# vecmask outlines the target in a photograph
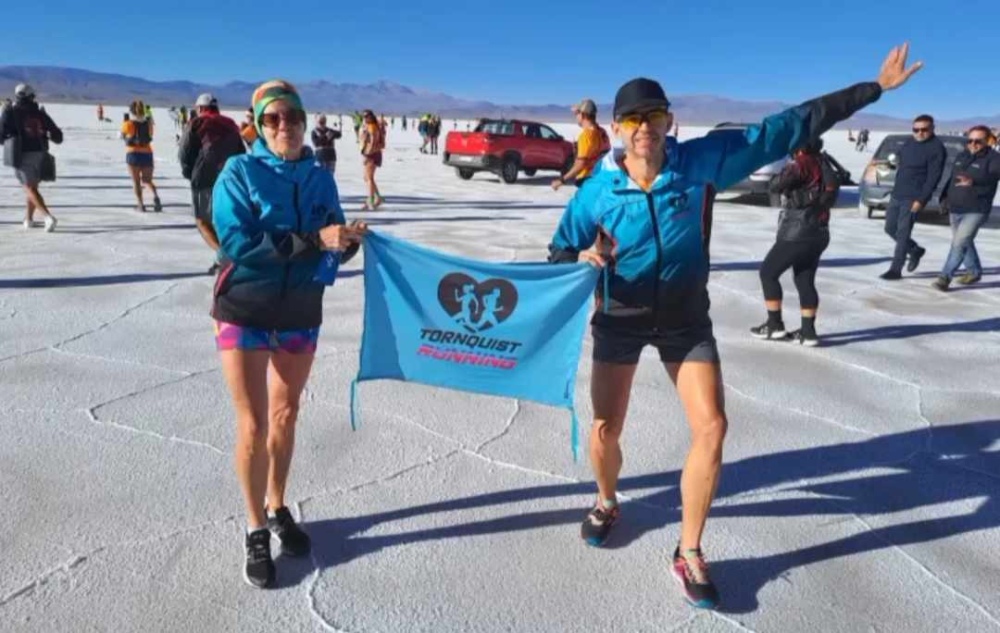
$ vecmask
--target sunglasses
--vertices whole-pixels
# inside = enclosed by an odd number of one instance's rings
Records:
[[[665,110],[654,110],[649,112],[624,115],[618,119],[619,125],[628,131],[633,131],[639,128],[644,122],[648,122],[650,126],[666,126],[670,116],[669,111]]]
[[[967,144],[981,146],[986,144],[986,139],[982,138],[970,138],[967,140]]]
[[[282,120],[289,126],[292,126],[306,123],[306,117],[305,113],[299,110],[286,110],[281,112],[264,113],[260,115],[260,122],[263,127],[274,128],[278,128]]]
[[[928,127],[915,127],[911,129],[914,134],[930,133],[932,128]]]

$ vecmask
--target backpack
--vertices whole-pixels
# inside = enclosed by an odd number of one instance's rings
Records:
[[[146,146],[150,144],[152,140],[151,134],[150,123],[147,119],[144,121],[132,121],[131,134],[126,140],[126,145],[131,147],[136,146]]]
[[[817,194],[816,205],[819,209],[821,214],[824,214],[828,220],[830,209],[836,205],[839,196],[841,185],[841,180],[838,171],[832,166],[825,153],[821,153],[819,157],[819,161],[821,172],[821,181],[819,190]]]

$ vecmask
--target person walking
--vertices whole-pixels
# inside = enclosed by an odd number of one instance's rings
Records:
[[[383,204],[384,199],[381,195],[375,179],[376,170],[381,167],[383,161],[384,139],[381,128],[371,110],[365,110],[362,116],[362,125],[359,135],[359,142],[363,159],[364,178],[367,189],[367,197],[362,210],[376,210]]]
[[[840,181],[837,173],[822,153],[823,139],[814,139],[797,151],[770,187],[771,194],[781,194],[782,204],[776,241],[764,259],[759,272],[767,311],[767,322],[751,329],[751,334],[759,339],[782,340],[789,338],[803,345],[812,347],[820,344],[814,324],[820,300],[815,285],[815,279],[821,256],[830,243],[829,222],[832,208],[836,203],[840,188]],[[801,315],[801,328],[788,335],[782,317],[782,289],[779,279],[790,267],[794,272],[794,282],[798,291]]]
[[[327,119],[326,115],[321,114],[318,119],[316,127],[312,131],[311,136],[313,146],[317,161],[333,175],[336,169],[337,155],[334,142],[342,137],[342,132],[338,129],[327,127]]]
[[[219,268],[218,260],[220,245],[213,226],[213,189],[221,171],[230,157],[244,154],[244,145],[238,127],[234,121],[220,113],[217,100],[212,94],[206,93],[199,96],[195,104],[198,115],[186,128],[180,143],[179,160],[183,177],[190,181],[193,213],[197,229],[205,242],[215,254],[215,260],[208,270],[209,275],[215,274]]]
[[[62,144],[63,133],[46,112],[38,106],[33,88],[27,84],[20,84],[15,87],[14,100],[4,106],[0,115],[0,141],[3,145],[3,164],[14,169],[16,178],[26,193],[26,212],[23,224],[25,229],[35,228],[34,214],[37,210],[45,216],[44,227],[46,232],[53,232],[58,223],[56,217],[52,214],[39,190],[44,175],[43,168],[48,156],[49,143]]]
[[[949,252],[941,272],[932,285],[939,290],[947,291],[958,269],[964,262],[965,272],[958,280],[960,284],[967,285],[977,283],[982,278],[982,266],[974,241],[979,229],[988,221],[1000,180],[1000,153],[993,151],[988,145],[991,132],[987,126],[979,125],[970,129],[967,135],[967,147],[955,159],[951,175],[941,195],[942,206],[948,210],[952,233],[952,240]]]
[[[153,122],[147,118],[147,108],[141,100],[136,100],[131,103],[130,108],[131,118],[122,124],[121,136],[126,146],[126,162],[133,185],[133,189],[137,203],[136,210],[145,213],[146,209],[143,198],[143,187],[149,188],[154,197],[154,212],[162,212],[162,205],[153,179],[154,171],[154,158],[152,144],[154,132]]]
[[[898,163],[891,199],[886,212],[884,231],[895,243],[894,255],[888,271],[880,275],[880,279],[892,281],[902,279],[902,268],[908,257],[907,272],[915,272],[926,251],[911,236],[917,215],[931,199],[943,173],[947,153],[943,143],[935,134],[933,117],[925,114],[914,119],[912,130],[913,136],[905,141],[897,153]]]
[[[228,159],[213,191],[213,223],[221,245],[222,269],[214,286],[212,314],[222,370],[236,413],[235,467],[247,513],[243,578],[255,588],[273,587],[277,577],[270,544],[273,533],[284,555],[299,557],[309,554],[312,541],[290,513],[285,499],[301,397],[312,367],[323,316],[324,284],[314,278],[327,251],[340,252],[344,262],[356,253],[366,227],[358,222],[347,227],[333,175],[318,165],[305,142],[306,114],[296,89],[285,81],[270,81],[255,89],[252,100],[260,141],[255,143],[250,154]]]
[[[691,430],[692,442],[680,481],[681,503],[680,537],[672,556],[672,571],[682,585],[685,597],[694,607],[715,608],[720,599],[702,550],[703,532],[721,471],[723,442],[728,424],[724,408],[721,364],[709,314],[708,263],[712,203],[716,191],[725,190],[763,165],[776,161],[880,98],[883,92],[902,86],[923,64],[907,67],[908,44],[893,49],[883,64],[876,82],[861,83],[807,102],[770,117],[737,138],[710,135],[681,143],[667,136],[673,121],[669,102],[659,82],[640,77],[624,84],[615,95],[612,129],[625,146],[621,161],[610,152],[587,184],[571,199],[550,243],[550,262],[584,262],[603,268],[592,331],[594,340],[591,390],[594,418],[590,439],[590,457],[599,493],[581,526],[582,540],[593,546],[605,545],[622,513],[616,492],[623,461],[620,442],[638,360],[645,345],[655,345],[684,407]]]

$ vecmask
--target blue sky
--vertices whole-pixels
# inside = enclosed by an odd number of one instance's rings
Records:
[[[184,79],[212,83],[282,76],[291,79],[367,83],[383,79],[463,97],[518,104],[571,103],[583,96],[610,102],[618,85],[637,74],[658,78],[670,94],[712,94],[742,99],[799,101],[852,83],[875,78],[883,56],[894,43],[910,40],[913,59],[922,59],[928,65],[907,87],[884,98],[869,110],[907,117],[924,110],[943,118],[1000,113],[1000,35],[996,0],[965,0],[960,11],[941,1],[905,0],[822,2],[795,1],[649,0],[645,2],[537,1],[471,2],[366,0],[362,2],[249,0],[138,2],[124,10],[117,5],[66,0],[44,0],[18,6],[15,22],[6,21],[0,43],[0,64],[60,65],[139,76],[155,80]]]

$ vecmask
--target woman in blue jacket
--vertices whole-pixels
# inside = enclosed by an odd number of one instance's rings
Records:
[[[679,542],[673,553],[672,572],[682,584],[686,599],[697,607],[714,608],[720,600],[701,550],[702,534],[721,471],[722,446],[728,423],[724,410],[721,366],[709,314],[708,280],[711,213],[714,192],[728,188],[762,166],[782,157],[879,98],[883,91],[901,86],[921,65],[906,68],[907,45],[892,50],[875,82],[862,83],[802,104],[768,118],[739,137],[709,135],[680,144],[668,134],[674,122],[665,93],[659,83],[642,77],[624,84],[616,94],[612,128],[625,147],[621,163],[610,153],[570,202],[550,244],[551,262],[585,261],[604,269],[592,325],[594,342],[591,389],[594,417],[590,440],[590,456],[599,494],[580,531],[588,545],[603,546],[621,513],[615,493],[622,464],[620,441],[634,375],[642,350],[647,344],[656,347],[683,405],[691,430],[692,443],[681,477],[682,516]]]
[[[275,582],[275,570],[270,551],[271,532],[279,539],[283,554],[302,557],[310,551],[310,539],[295,523],[284,501],[300,398],[309,375],[316,348],[322,316],[322,299],[325,287],[322,274],[355,254],[366,227],[358,222],[346,227],[333,175],[318,165],[305,140],[306,114],[296,90],[284,81],[264,83],[253,95],[254,123],[260,136],[248,154],[229,158],[213,190],[213,223],[221,244],[222,266],[215,285],[212,315],[216,321],[216,338],[224,375],[233,399],[237,417],[235,463],[248,514],[244,578],[255,587],[267,587]],[[332,265],[325,251],[334,251]]]

